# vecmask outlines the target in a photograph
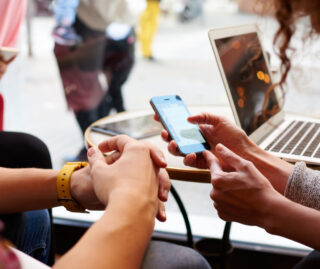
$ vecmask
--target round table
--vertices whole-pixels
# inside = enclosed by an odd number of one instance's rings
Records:
[[[167,149],[167,143],[161,139],[160,135],[153,136],[143,139],[152,143],[162,149],[165,155],[168,165],[167,170],[171,179],[187,181],[191,182],[210,183],[210,174],[209,170],[205,169],[199,169],[188,167],[183,164],[183,158],[174,156],[169,153]],[[91,126],[105,123],[109,122],[113,122],[136,117],[144,115],[153,113],[152,109],[146,109],[144,110],[136,110],[128,111],[111,115],[98,120],[90,125],[87,129],[85,133],[85,140],[88,147],[95,145],[96,146],[104,140],[108,139],[109,135],[96,132],[91,130]],[[230,119],[233,119],[232,112],[229,106],[223,105],[208,105],[204,106],[191,106],[189,107],[191,114],[195,114],[203,112],[208,112],[216,114],[225,116]]]

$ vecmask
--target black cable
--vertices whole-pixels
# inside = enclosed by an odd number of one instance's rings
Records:
[[[181,199],[176,190],[172,185],[171,187],[171,192],[176,201],[181,212],[185,223],[187,234],[187,243],[189,247],[193,248],[194,243],[193,236],[189,219],[185,208]]]
[[[227,257],[229,253],[231,247],[230,238],[231,222],[226,222],[225,225],[222,239],[221,252],[221,268],[224,269],[227,267]]]

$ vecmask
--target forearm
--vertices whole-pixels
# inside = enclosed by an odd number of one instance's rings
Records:
[[[291,201],[283,197],[277,197],[272,203],[264,223],[264,227],[267,232],[285,237],[301,243],[306,245],[317,250],[320,250],[320,232],[319,228],[320,218],[320,212],[314,209],[312,209]]]
[[[153,231],[154,225],[154,210],[150,204],[144,202],[140,202],[138,198],[128,199],[128,195],[124,197],[120,195],[110,200],[106,211],[100,220],[92,226],[71,251],[61,258],[54,268],[97,268],[140,268],[144,253]]]
[[[289,177],[292,172],[294,165],[291,164],[263,150],[256,145],[251,141],[247,144],[249,145],[243,157],[248,160],[254,163],[255,167],[270,181],[273,186],[279,193],[284,194],[287,183]]]
[[[46,169],[36,169],[32,168],[24,169],[14,169],[0,168],[0,213],[11,213],[46,208],[50,208],[57,205],[56,179],[58,174],[58,171]]]

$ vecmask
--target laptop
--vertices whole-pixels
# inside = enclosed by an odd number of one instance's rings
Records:
[[[242,128],[252,140],[262,148],[274,154],[279,157],[292,162],[303,161],[309,164],[320,165],[320,120],[306,117],[291,116],[286,114],[282,109],[283,99],[283,94],[279,88],[273,88],[272,77],[266,56],[262,46],[257,25],[251,24],[225,28],[213,29],[209,31],[209,37],[228,97],[234,116],[236,124]]]

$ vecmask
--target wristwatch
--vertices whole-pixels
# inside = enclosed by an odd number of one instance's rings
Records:
[[[56,184],[57,188],[58,200],[59,204],[63,205],[68,211],[75,212],[89,213],[87,210],[76,201],[72,198],[70,190],[70,181],[72,174],[74,171],[82,168],[88,166],[88,162],[67,162],[62,168],[59,173],[57,179]]]

